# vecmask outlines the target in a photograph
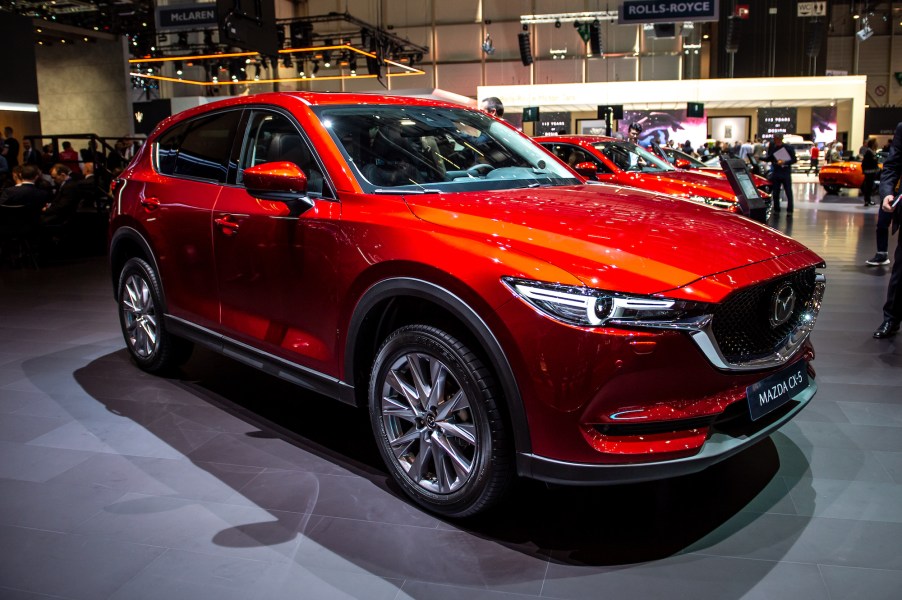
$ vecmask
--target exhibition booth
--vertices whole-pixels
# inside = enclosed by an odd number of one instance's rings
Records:
[[[828,143],[843,136],[854,144],[865,138],[866,76],[837,76],[833,77],[807,77],[608,82],[592,83],[480,86],[477,92],[478,98],[499,97],[505,105],[505,117],[516,121],[524,108],[539,107],[539,117],[532,127],[526,126],[527,133],[538,135],[555,132],[561,129],[577,133],[600,133],[603,122],[599,117],[599,107],[621,107],[623,112],[620,128],[624,130],[631,118],[647,117],[653,112],[657,120],[655,127],[665,135],[673,135],[680,144],[688,137],[696,148],[709,134],[720,141],[744,141],[757,135],[764,138],[777,131],[811,137],[812,141]],[[689,103],[701,104],[702,113],[698,116],[686,115]]]

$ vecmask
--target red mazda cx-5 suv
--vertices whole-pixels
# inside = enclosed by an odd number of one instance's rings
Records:
[[[351,94],[280,93],[234,98],[179,113],[161,123],[116,183],[109,260],[126,348],[140,368],[155,373],[184,362],[193,344],[201,344],[299,385],[369,409],[376,442],[389,471],[408,495],[426,508],[451,517],[477,513],[500,499],[516,474],[558,483],[591,484],[644,480],[698,471],[764,438],[798,413],[816,393],[809,338],[823,295],[822,259],[791,238],[744,218],[685,200],[615,185],[588,185],[539,145],[504,122],[477,111],[441,102]]]

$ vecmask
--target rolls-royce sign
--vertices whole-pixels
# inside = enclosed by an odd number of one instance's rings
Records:
[[[717,21],[719,16],[719,0],[696,0],[678,1],[656,0],[623,0],[618,12],[618,23],[623,24],[652,23],[657,22]]]
[[[216,3],[211,3],[204,4],[169,6],[157,7],[157,30],[166,30],[189,29],[204,26],[217,25]]]

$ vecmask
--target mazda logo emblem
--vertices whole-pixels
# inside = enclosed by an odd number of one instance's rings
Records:
[[[796,295],[793,287],[789,284],[785,284],[777,290],[772,299],[769,320],[771,326],[775,328],[786,323],[792,316],[795,307]]]

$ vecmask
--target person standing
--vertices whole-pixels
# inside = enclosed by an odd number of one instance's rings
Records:
[[[4,129],[4,133],[5,137],[3,141],[2,149],[0,151],[6,160],[10,169],[12,169],[19,164],[18,155],[19,157],[19,143],[17,139],[13,137],[13,128],[7,125]]]
[[[891,205],[899,191],[897,187],[902,177],[902,121],[896,126],[888,158],[885,160],[880,178],[879,193],[882,199],[881,211],[891,214],[893,234],[897,233],[902,219],[902,202],[897,203],[894,209]],[[886,299],[883,309],[883,321],[873,333],[873,337],[879,339],[891,337],[898,332],[902,321],[902,256],[902,235],[900,235],[894,254],[892,271],[889,280]]]
[[[502,101],[496,97],[487,97],[480,102],[480,110],[486,113],[502,119],[504,112],[504,107]]]
[[[642,131],[643,127],[639,124],[634,122],[629,124],[628,131],[628,135],[627,139],[628,141],[638,145],[639,141],[638,140],[639,135]]]
[[[877,144],[875,138],[871,138],[865,144],[864,151],[862,158],[861,166],[864,177],[860,190],[863,200],[864,206],[869,206],[875,203],[870,199],[874,191],[874,186],[879,173],[879,169],[876,154],[876,148]]]
[[[785,191],[787,202],[787,214],[793,214],[793,196],[791,176],[791,165],[797,161],[794,149],[789,145],[783,144],[783,133],[776,133],[773,140],[768,146],[765,160],[771,164],[770,180],[772,184],[772,193],[774,212],[780,212],[781,187]]]
[[[33,165],[39,167],[41,166],[41,157],[39,152],[35,150],[30,139],[25,138],[22,142],[23,151],[22,158],[22,165]]]
[[[81,169],[79,163],[79,153],[74,149],[69,141],[64,141],[62,144],[63,149],[59,154],[60,162],[69,169],[70,173],[74,173],[80,176],[81,174]]]
[[[814,144],[811,148],[810,153],[810,165],[808,171],[809,175],[813,169],[816,176],[819,174],[819,159],[820,151],[818,145]]]

